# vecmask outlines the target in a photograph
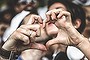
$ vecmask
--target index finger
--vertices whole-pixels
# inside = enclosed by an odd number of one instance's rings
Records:
[[[31,16],[27,24],[36,24],[35,21],[39,23],[42,23],[42,18],[40,16],[36,15],[31,15]]]

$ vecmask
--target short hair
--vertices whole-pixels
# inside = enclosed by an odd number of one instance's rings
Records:
[[[84,9],[80,6],[73,3],[67,0],[48,0],[48,1],[47,5],[48,3],[48,8],[53,4],[57,2],[63,3],[62,4],[66,7],[67,11],[69,11],[71,14],[72,23],[75,23],[76,19],[80,19],[81,20],[81,24],[79,28],[77,29],[81,34],[84,30],[86,25],[86,20],[85,22],[86,18],[86,15]]]

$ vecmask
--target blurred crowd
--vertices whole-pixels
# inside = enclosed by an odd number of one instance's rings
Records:
[[[13,25],[14,25],[18,22],[14,22],[14,24],[12,20],[16,17],[16,15],[20,13],[24,10],[29,11],[33,11],[31,13],[37,14],[40,15],[44,20],[46,18],[45,14],[47,11],[47,1],[49,0],[2,0],[3,2],[0,7],[0,47],[1,47],[8,37],[9,36],[7,35],[12,33],[10,32],[11,33],[7,32],[13,23]],[[81,6],[82,7],[83,7],[86,14],[86,26],[83,33],[81,34],[83,35],[88,38],[89,38],[90,41],[90,0],[68,0],[71,2]],[[14,26],[12,27],[15,28]]]

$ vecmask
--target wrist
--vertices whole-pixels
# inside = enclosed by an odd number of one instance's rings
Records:
[[[1,48],[0,51],[0,55],[2,58],[9,59],[9,58],[11,51],[8,51]]]
[[[88,39],[84,37],[81,42],[77,45],[77,48],[81,49],[79,50],[88,49],[89,46],[90,48],[90,43]]]
[[[1,58],[6,60],[7,59],[16,59],[20,54],[20,52],[16,52],[18,53],[12,51],[8,51],[2,48],[0,50],[0,56]]]
[[[85,37],[77,31],[74,27],[74,26],[71,25],[67,27],[66,30],[70,37],[70,39],[73,45],[78,46],[76,45],[80,45],[78,44],[82,42],[85,40]]]
[[[4,50],[11,51],[13,50],[13,46],[14,46],[16,41],[12,39],[8,39],[3,45],[2,47]]]

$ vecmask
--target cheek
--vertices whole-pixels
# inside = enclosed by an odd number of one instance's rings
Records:
[[[53,24],[48,25],[46,27],[46,31],[48,35],[54,35],[58,33],[58,28]]]

